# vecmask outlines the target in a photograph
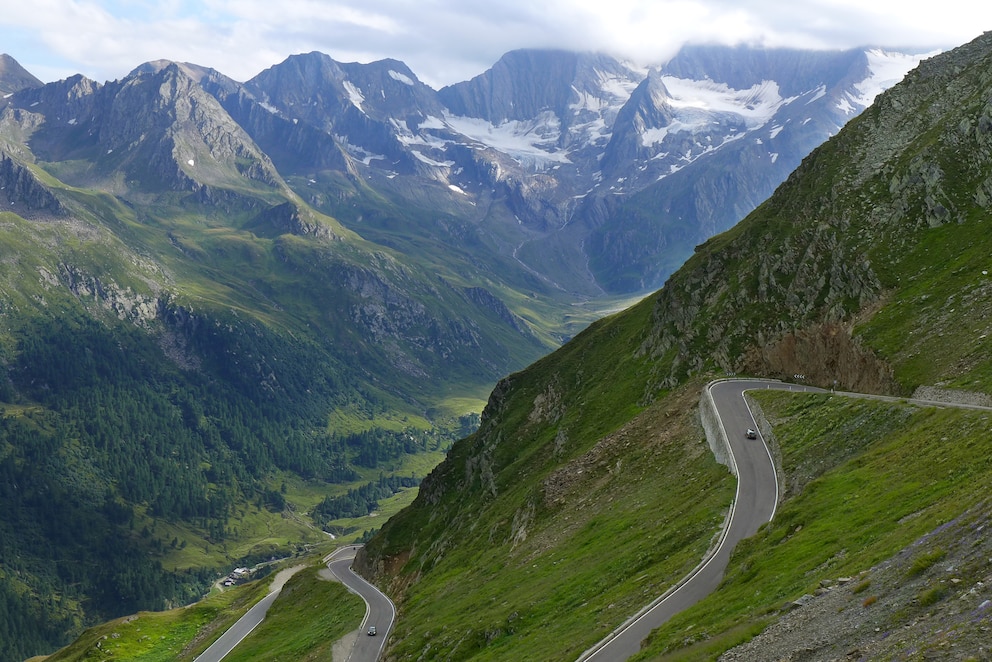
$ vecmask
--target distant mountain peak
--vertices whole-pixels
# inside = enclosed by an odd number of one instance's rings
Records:
[[[569,117],[568,107],[581,103],[583,96],[590,93],[599,94],[607,81],[620,81],[622,85],[632,80],[637,83],[644,75],[609,55],[558,50],[523,49],[508,52],[487,71],[465,82],[444,87],[438,92],[441,99],[453,114],[483,118],[496,125],[513,120],[530,120],[545,111],[553,111],[561,120]]]
[[[44,83],[24,69],[14,58],[7,54],[0,54],[0,95],[6,96],[13,93],[24,89],[42,87]]]
[[[220,75],[217,71],[211,68],[186,62],[180,62],[164,59],[159,59],[144,63],[135,68],[128,74],[128,78],[136,75],[145,74],[156,74],[169,67],[174,67],[180,70],[191,79],[197,82],[201,83],[205,80]]]

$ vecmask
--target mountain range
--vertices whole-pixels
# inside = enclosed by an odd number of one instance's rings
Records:
[[[477,78],[434,91],[399,61],[341,64],[318,52],[293,56],[243,84],[196,65],[176,64],[180,95],[194,82],[215,99],[246,136],[232,133],[240,143],[253,142],[276,169],[307,202],[347,223],[356,201],[344,202],[338,185],[315,176],[326,171],[350,173],[387,200],[442,209],[468,223],[468,232],[498,257],[560,289],[580,295],[644,292],[657,288],[703,239],[727,228],[762,201],[809,152],[869,104],[878,92],[901,78],[922,56],[871,50],[827,52],[688,46],[662,66],[641,69],[604,55],[555,51],[513,51]],[[121,118],[97,111],[96,99],[128,94],[136,79],[171,66],[161,61],[140,66],[124,81],[99,85],[79,77],[48,86],[48,101],[77,136],[92,121],[115,126]],[[459,245],[468,240],[437,224],[421,228],[426,237]],[[387,232],[375,218],[363,218],[363,237],[374,240]],[[26,94],[7,104],[28,109],[41,98]],[[189,170],[188,157],[171,170]],[[61,95],[79,99],[63,108]],[[105,135],[100,148],[115,149]],[[179,171],[154,175],[183,178]],[[11,74],[8,87],[23,84]],[[241,158],[261,158],[242,150]],[[274,173],[256,175],[273,182]]]
[[[0,350],[3,433],[0,445],[1,651],[5,660],[53,648],[88,623],[140,609],[181,604],[199,596],[219,568],[275,555],[322,537],[306,524],[332,521],[333,497],[353,497],[364,485],[425,471],[418,459],[464,435],[495,381],[545,355],[616,303],[658,287],[706,238],[730,226],[774,190],[814,147],[835,133],[922,58],[867,49],[835,53],[687,47],[666,64],[645,70],[600,54],[515,50],[475,79],[434,91],[399,61],[341,64],[320,53],[296,55],[243,83],[193,63],[146,62],[121,80],[99,83],[78,75],[45,85],[7,56],[0,59]],[[684,352],[651,388],[668,388],[705,360]],[[658,339],[649,349],[665,355],[682,341]]]
[[[548,286],[583,296],[645,292],[657,288],[703,239],[727,228],[762,201],[809,152],[870,103],[878,91],[898,80],[923,57],[868,49],[831,53],[688,46],[661,67],[640,69],[604,55],[555,51],[514,50],[477,78],[433,91],[402,63],[388,60],[365,65],[338,63],[319,53],[293,56],[238,87],[212,71],[192,73],[268,154],[283,175],[309,177],[319,170],[354,168],[373,189],[392,200],[443,209],[467,221],[474,240],[483,242],[494,256],[542,279]],[[349,218],[317,179],[309,182],[312,202],[337,218]],[[467,241],[443,225],[421,229],[431,239],[457,245]],[[364,237],[379,238],[384,229],[373,219],[364,219]]]

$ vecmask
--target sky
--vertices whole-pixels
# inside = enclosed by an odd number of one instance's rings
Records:
[[[31,0],[0,0],[0,52],[5,52],[46,83],[79,73],[100,83],[121,78],[143,62],[164,59],[208,66],[242,83],[293,54],[320,51],[341,62],[367,62],[390,57],[405,62],[421,80],[436,89],[483,73],[506,52],[518,48],[558,48],[609,53],[643,66],[663,64],[684,43],[748,44],[757,46],[838,49],[871,46],[921,53],[947,49],[966,43],[992,27],[992,4],[970,0],[559,0]]]

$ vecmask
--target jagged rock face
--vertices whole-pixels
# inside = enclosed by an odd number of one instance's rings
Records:
[[[0,189],[3,193],[1,200],[6,200],[5,210],[17,212],[30,215],[34,212],[46,212],[57,215],[62,215],[66,211],[62,204],[52,192],[40,183],[30,170],[9,158],[6,154],[0,153]]]
[[[135,162],[140,159],[148,164],[154,176],[178,189],[213,183],[240,176],[271,186],[276,185],[279,179],[267,157],[253,143],[249,136],[235,123],[214,98],[207,93],[177,65],[170,65],[157,73],[127,78],[114,96],[107,118],[101,126],[100,143],[111,154],[119,154],[135,168],[141,167]]]
[[[338,63],[320,52],[292,57],[258,75],[245,84],[245,88],[264,108],[295,123],[311,127],[317,133],[332,137],[360,160],[375,156],[381,159],[400,160],[409,172],[414,167],[398,138],[397,133],[408,133],[429,115],[439,115],[441,110],[432,90],[418,80],[405,64],[394,60],[383,60],[366,65]]]
[[[525,220],[539,226],[543,224],[533,211],[548,207],[536,199],[552,202],[552,207],[595,186],[604,149],[610,139],[610,131],[633,91],[644,78],[645,72],[605,55],[559,51],[521,50],[508,53],[488,71],[468,81],[443,88],[437,94],[448,110],[447,124],[456,132],[464,132],[475,141],[486,143],[487,136],[467,118],[480,119],[491,126],[496,149],[510,155],[520,172],[510,175],[514,168],[503,167],[493,184],[513,176],[518,179],[543,174],[554,177],[556,185],[536,195],[518,188],[517,193],[524,200],[513,208]]]
[[[417,121],[444,111],[433,90],[419,80],[406,64],[396,60],[386,59],[367,64],[343,63],[339,65],[351,87],[346,86],[350,99],[358,100],[355,91],[361,96],[360,109],[374,119],[381,121]]]
[[[298,116],[281,113],[271,104],[259,98],[245,86],[217,72],[211,70],[199,76],[198,80],[206,91],[217,99],[228,113],[252,138],[272,161],[280,171],[288,174],[304,170],[308,172],[324,170],[346,171],[349,166],[344,152],[332,135],[319,126],[299,121]]]
[[[106,109],[104,103],[103,86],[80,75],[39,87],[22,90],[7,100],[9,107],[23,115],[30,113],[37,118],[28,134],[32,151],[42,159],[54,161],[73,158],[95,147],[97,126]]]
[[[562,121],[565,129],[587,118],[581,111],[590,109],[584,101],[603,98],[603,82],[615,81],[620,85],[636,84],[644,75],[608,56],[560,51],[518,50],[506,54],[488,71],[468,81],[445,87],[439,91],[439,98],[454,115],[481,118],[497,126],[509,121],[530,121],[547,110],[553,113]]]
[[[674,355],[668,372],[660,381],[667,388],[712,365],[728,372],[753,372],[786,378],[797,372],[809,373],[810,381],[828,387],[834,379],[843,379],[844,388],[858,388],[871,392],[888,392],[895,388],[888,369],[850,338],[850,329],[843,323],[880,298],[884,287],[866,253],[847,239],[848,228],[824,209],[818,214],[820,225],[804,223],[784,238],[762,223],[752,223],[742,236],[713,253],[704,248],[658,294],[652,335],[642,350],[653,356]]]
[[[490,311],[510,326],[519,332],[525,334],[531,333],[525,322],[511,311],[497,296],[487,289],[482,287],[469,287],[464,290],[467,297],[475,304]]]
[[[650,143],[641,138],[648,130],[663,130],[671,125],[676,118],[674,110],[669,103],[671,96],[659,75],[652,74],[639,84],[616,117],[613,133],[603,155],[602,168],[605,178],[623,176],[625,167],[634,160],[651,158]]]
[[[310,210],[301,208],[293,203],[288,202],[268,209],[262,212],[249,227],[257,234],[264,235],[278,236],[282,234],[290,234],[313,237],[326,240],[335,238],[333,231],[326,225],[320,222]]]

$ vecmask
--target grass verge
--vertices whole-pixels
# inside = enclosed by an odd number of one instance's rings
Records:
[[[291,660],[297,662],[331,659],[332,649],[335,642],[358,627],[365,612],[364,602],[338,582],[325,578],[326,567],[315,564],[295,574],[285,585],[260,626],[225,658],[225,662],[270,662]]]
[[[33,658],[37,662],[75,662],[112,659],[146,662],[172,662],[192,660],[251,607],[266,595],[271,578],[265,578],[221,593],[216,593],[193,605],[161,612],[142,612],[105,623],[88,629],[70,645],[47,657]]]
[[[77,662],[112,659],[140,662],[184,662],[193,660],[255,604],[269,593],[273,575],[223,592],[217,592],[193,605],[162,612],[141,612],[87,629],[76,641],[50,656],[33,658],[32,662]],[[364,603],[339,583],[324,578],[318,571],[325,566],[318,560],[311,560],[309,567],[295,574],[285,585],[260,626],[224,660],[303,660],[330,659],[333,643],[358,626],[364,614]]]

